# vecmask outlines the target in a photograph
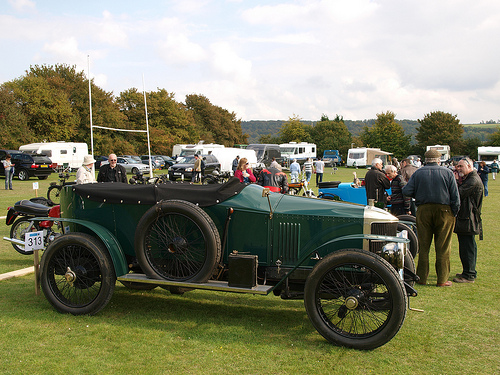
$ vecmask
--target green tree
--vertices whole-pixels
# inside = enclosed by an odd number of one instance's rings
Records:
[[[247,143],[247,135],[242,134],[241,123],[241,119],[237,119],[236,114],[220,107],[212,104],[209,99],[202,95],[191,94],[186,96],[186,105],[188,109],[192,111],[196,125],[200,132],[200,137],[207,142],[214,142],[222,144],[226,146],[232,146],[236,144],[243,144]]]
[[[346,126],[342,117],[338,115],[332,121],[327,116],[323,114],[320,121],[318,122],[311,128],[310,133],[312,140],[317,146],[317,150],[318,156],[323,155],[324,150],[332,149],[335,150],[339,150],[341,155],[347,155],[347,152],[351,145],[352,141],[352,136]]]
[[[478,147],[482,146],[483,142],[477,137],[472,137],[474,138],[469,138],[464,141],[464,149],[459,153],[456,155],[466,155],[470,157],[475,160],[477,160],[478,156]]]
[[[500,146],[500,127],[497,127],[497,131],[488,136],[489,141],[491,146]]]
[[[417,129],[416,139],[420,148],[425,150],[426,146],[439,144],[444,145],[449,145],[453,153],[456,153],[463,149],[463,139],[464,127],[460,124],[460,120],[454,115],[440,111],[436,111],[425,115],[423,119],[419,119],[418,121],[420,125]]]
[[[163,89],[159,89],[156,91],[146,92],[151,149],[153,154],[171,154],[173,145],[179,143],[190,143],[198,141],[200,132],[195,125],[192,113],[188,110],[184,104],[175,101],[174,94],[170,93]],[[127,128],[134,129],[146,129],[144,94],[134,88],[125,91],[121,93],[117,100],[121,110],[127,119]],[[144,133],[131,133],[134,145],[137,153],[142,154],[147,153],[147,135]]]
[[[295,142],[311,142],[312,140],[310,133],[311,127],[310,125],[307,125],[301,122],[301,118],[296,115],[291,116],[286,123],[282,125],[279,132],[282,143]]]
[[[6,149],[18,149],[20,145],[30,143],[34,140],[34,135],[28,127],[26,117],[17,103],[13,94],[5,87],[0,87],[0,130],[0,147]]]
[[[401,125],[395,121],[395,114],[389,110],[385,113],[377,114],[377,119],[371,128],[365,127],[360,135],[360,139],[366,147],[373,147],[381,149],[388,152],[392,152],[394,156],[400,159],[407,156],[410,145],[411,135],[406,135]]]

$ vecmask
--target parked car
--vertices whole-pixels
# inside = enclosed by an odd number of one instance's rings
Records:
[[[40,269],[41,284],[44,295],[57,311],[79,315],[92,315],[104,308],[111,299],[117,280],[131,289],[150,289],[160,286],[177,294],[196,289],[265,295],[273,294],[286,299],[303,299],[309,319],[318,332],[332,343],[359,349],[372,349],[385,344],[396,335],[403,323],[408,305],[407,297],[417,295],[411,284],[415,281],[413,260],[407,251],[408,240],[397,236],[398,219],[387,212],[376,208],[274,193],[255,184],[242,184],[234,177],[226,184],[195,185],[181,182],[152,185],[114,184],[112,189],[106,184],[85,184],[62,188],[60,220],[69,230],[51,242],[43,253]],[[278,314],[275,330],[280,330]]]
[[[168,168],[169,180],[174,181],[178,179],[191,179],[194,166],[195,158],[194,156],[188,156],[177,159],[180,160],[175,164]],[[221,169],[221,165],[218,160],[214,155],[211,154],[207,155],[200,155],[203,159],[205,163],[205,175],[212,174],[216,170],[219,172]]]
[[[151,156],[151,164],[153,167],[153,169],[161,169],[165,167],[165,162],[163,159],[153,156]],[[142,163],[150,165],[149,164],[149,156],[147,155],[142,155],[141,157]]]
[[[14,176],[16,176],[21,180],[27,180],[31,177],[37,177],[41,180],[47,179],[53,171],[53,167],[51,159],[42,154],[30,154],[15,150],[0,150],[0,161],[4,160],[7,153],[11,155],[12,159],[11,161],[15,166]],[[5,171],[2,163],[0,162],[0,175],[5,175]]]
[[[136,155],[120,155],[120,157],[125,158],[133,159],[134,161],[134,162],[138,163],[142,163],[142,161],[140,157]]]
[[[145,164],[135,162],[135,160],[127,158],[121,157],[117,157],[117,163],[125,167],[127,173],[138,174],[136,173],[140,172],[144,173],[149,172],[149,166]],[[108,164],[110,163],[107,161],[101,164],[101,165]]]
[[[165,166],[164,168],[166,169],[176,163],[176,161],[169,156],[163,155],[153,155],[157,158],[161,158],[165,162]]]
[[[96,162],[95,163],[95,169],[99,169],[102,163],[105,162],[107,163],[108,161],[108,157],[106,156],[99,156],[95,157]]]

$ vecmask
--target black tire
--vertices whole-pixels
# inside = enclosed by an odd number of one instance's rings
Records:
[[[414,259],[418,253],[418,238],[416,234],[413,230],[412,228],[405,224],[400,222],[397,227],[397,231],[400,232],[404,230],[406,230],[408,234],[408,239],[410,240],[409,247],[410,254],[411,254]]]
[[[15,221],[12,225],[10,231],[10,238],[12,238],[23,241],[25,240],[25,233],[29,231],[38,231],[39,229],[36,222],[32,224],[28,217],[21,217]],[[24,251],[24,246],[18,245],[12,242],[12,245],[17,252],[24,255],[32,255],[34,251]],[[32,230],[29,230],[31,226]]]
[[[397,272],[387,261],[376,255],[363,250],[355,249],[347,249],[332,253],[317,263],[307,279],[304,291],[304,302],[310,321],[322,336],[334,344],[359,349],[373,349],[385,344],[393,338],[402,326],[406,314],[407,298],[404,285]]]
[[[151,207],[143,216],[139,222],[135,234],[135,247],[138,262],[141,268],[149,277],[174,281],[206,282],[213,274],[221,258],[221,243],[219,234],[215,225],[209,216],[199,207],[189,202],[178,200],[170,200]]]
[[[134,167],[133,169],[132,167],[131,173],[135,175],[136,175],[139,170],[137,169],[139,168]]]
[[[22,181],[29,180],[29,174],[27,170],[25,169],[21,169],[18,173],[18,179]]]
[[[61,186],[57,185],[53,185],[48,188],[47,195],[48,200],[54,205],[60,204],[60,200]]]
[[[84,314],[93,315],[100,311],[110,300],[114,290],[116,279],[114,268],[109,253],[103,244],[97,238],[81,233],[71,233],[60,236],[49,245],[42,256],[40,268],[41,272],[41,285],[44,295],[55,309],[62,313],[70,313],[74,315],[80,315]]]

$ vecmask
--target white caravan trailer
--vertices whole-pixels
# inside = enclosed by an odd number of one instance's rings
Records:
[[[443,163],[447,161],[451,157],[450,152],[450,146],[446,145],[434,145],[432,146],[427,146],[426,151],[432,150],[436,150],[441,153],[441,163]]]
[[[371,163],[374,158],[379,158],[383,161],[384,165],[388,164],[391,160],[390,156],[392,153],[384,151],[378,148],[353,148],[348,150],[348,153],[346,163],[346,167],[364,167],[371,166]]]
[[[489,165],[495,160],[499,161],[500,159],[500,147],[478,147],[478,162],[483,161],[488,165]]]
[[[241,158],[246,158],[251,168],[255,168],[257,165],[257,158],[255,150],[250,149],[232,148],[226,147],[228,148],[214,148],[210,153],[217,158],[221,165],[221,171],[227,171],[232,172],[232,164],[237,155]]]
[[[28,153],[44,154],[50,158],[53,164],[57,164],[58,169],[68,168],[73,169],[77,169],[82,166],[84,157],[89,154],[88,151],[88,147],[86,143],[79,143],[58,141],[60,142],[53,142],[33,143],[20,146],[18,150]]]
[[[303,142],[298,143],[296,142],[289,142],[291,143],[280,144],[281,154],[282,159],[284,165],[289,166],[293,159],[296,159],[299,164],[303,164],[308,158],[315,159],[316,157],[316,152],[317,148],[315,144]]]
[[[224,145],[209,143],[211,144],[206,144],[201,141],[197,144],[175,145],[173,151],[181,151],[178,153],[174,153],[174,155],[178,155],[179,157],[192,156],[196,154],[207,154],[211,153],[215,149],[222,149],[226,147]],[[181,147],[175,147],[179,145]]]

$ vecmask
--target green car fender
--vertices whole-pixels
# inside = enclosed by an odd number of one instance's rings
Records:
[[[65,223],[70,223],[85,227],[94,235],[100,239],[106,247],[111,257],[117,277],[127,274],[129,271],[125,255],[120,244],[113,234],[103,226],[84,220],[65,218],[35,218],[31,220],[38,220],[59,221]]]

